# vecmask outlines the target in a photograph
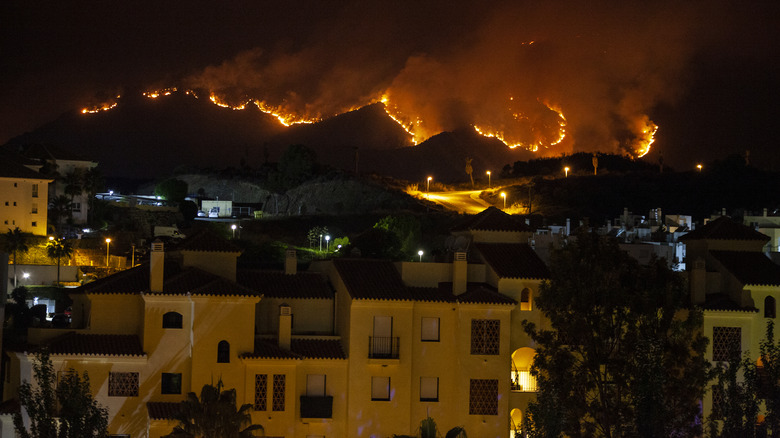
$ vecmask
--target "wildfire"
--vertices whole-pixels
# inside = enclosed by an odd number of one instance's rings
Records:
[[[659,127],[645,116],[637,122],[638,128],[637,138],[634,143],[634,151],[637,157],[642,157],[648,154],[655,139],[655,135]]]
[[[407,124],[402,121],[401,118],[400,112],[396,106],[389,103],[389,98],[388,94],[383,94],[379,100],[383,104],[386,114],[411,136],[411,142],[416,146],[419,142],[417,136],[414,131],[415,122]],[[422,120],[418,118],[416,122],[418,126],[422,123]]]
[[[555,105],[540,101],[549,111],[555,114],[554,118],[557,128],[549,127],[549,119],[543,120],[530,120],[528,116],[522,112],[514,111],[511,105],[506,109],[512,114],[504,129],[498,129],[488,126],[476,124],[472,125],[477,133],[488,138],[496,138],[512,149],[520,147],[536,153],[541,148],[547,148],[561,143],[566,136],[566,119],[561,109]],[[525,125],[531,125],[525,129],[530,132],[524,133],[533,137],[530,141],[516,138],[522,136],[521,122]],[[554,137],[550,138],[547,134],[554,130]],[[513,102],[514,98],[510,96],[509,101]]]
[[[274,107],[260,100],[254,100],[253,102],[260,111],[277,118],[282,125],[288,127],[295,124],[312,124],[322,120],[319,118],[307,118],[291,114],[283,114],[283,111],[281,107]]]
[[[172,88],[167,88],[160,90],[145,92],[142,95],[148,98],[155,99],[161,96],[168,96],[177,91],[179,91],[174,87],[170,87]],[[187,94],[189,94],[189,90],[188,89]]]
[[[116,102],[109,103],[104,103],[100,105],[91,107],[86,107],[81,110],[81,114],[94,114],[98,113],[102,111],[107,111],[114,108],[119,104]],[[116,97],[119,98],[119,96]]]

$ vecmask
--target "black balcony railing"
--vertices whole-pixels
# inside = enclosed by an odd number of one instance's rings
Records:
[[[369,337],[369,358],[376,359],[399,359],[399,337]]]
[[[333,396],[300,396],[300,418],[332,418],[332,412]]]

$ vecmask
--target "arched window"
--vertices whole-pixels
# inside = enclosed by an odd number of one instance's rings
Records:
[[[530,289],[526,288],[521,291],[520,310],[532,310],[532,293]]]
[[[767,296],[764,301],[764,318],[776,318],[776,302],[775,297]]]
[[[177,312],[166,312],[163,316],[162,328],[173,328],[182,329],[182,315]]]
[[[217,352],[217,363],[230,363],[230,346],[228,342],[223,340],[218,343]]]

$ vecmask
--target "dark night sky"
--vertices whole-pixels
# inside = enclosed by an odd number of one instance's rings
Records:
[[[655,161],[662,152],[665,163],[681,168],[751,149],[751,162],[780,170],[780,160],[774,152],[778,142],[778,8],[775,1],[502,1],[498,2],[408,1],[381,2],[367,1],[138,1],[126,2],[86,1],[54,2],[5,0],[0,7],[2,46],[2,91],[0,95],[0,143],[58,117],[61,113],[91,104],[118,93],[175,85],[206,87],[226,97],[249,96],[284,105],[300,113],[328,115],[366,104],[389,88],[394,104],[425,121],[426,130],[433,133],[468,123],[505,123],[507,97],[513,96],[512,106],[531,120],[543,120],[547,103],[560,107],[568,122],[566,141],[547,153],[599,150],[612,153],[626,147],[645,115],[659,126],[656,144],[647,158]]]

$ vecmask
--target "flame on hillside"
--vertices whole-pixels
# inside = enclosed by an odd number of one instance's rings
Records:
[[[642,157],[648,154],[652,145],[655,140],[655,135],[659,127],[645,116],[636,122],[636,137],[632,146],[636,157]]]
[[[96,105],[91,106],[82,108],[80,111],[83,114],[94,114],[110,110],[116,107],[119,103],[115,100],[110,101]],[[118,94],[116,97],[117,100],[121,98]]]

